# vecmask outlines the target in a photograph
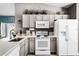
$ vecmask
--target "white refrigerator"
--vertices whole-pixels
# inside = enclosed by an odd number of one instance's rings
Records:
[[[78,55],[78,20],[76,19],[59,19],[56,21],[55,22],[54,34],[57,36],[57,55],[64,56],[72,56],[70,55],[74,56]]]

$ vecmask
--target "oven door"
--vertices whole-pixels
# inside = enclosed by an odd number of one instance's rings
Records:
[[[45,38],[41,39],[40,37],[40,39],[36,38],[35,43],[35,47],[37,50],[41,49],[45,49],[50,50],[50,39],[49,38]]]

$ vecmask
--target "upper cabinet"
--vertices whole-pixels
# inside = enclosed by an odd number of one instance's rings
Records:
[[[62,15],[62,18],[65,19],[69,19],[69,15]]]
[[[51,29],[54,25],[54,23],[55,15],[51,15],[49,16],[50,18],[49,22],[50,22],[49,26]]]
[[[60,19],[69,19],[69,15],[55,15],[55,20]]]
[[[43,21],[49,21],[50,18],[49,15],[43,15]]]
[[[43,19],[43,15],[36,15],[36,21],[42,21]]]
[[[54,24],[54,20],[61,19],[69,19],[69,15],[23,15],[23,23],[22,23],[24,28],[34,28],[36,23],[36,21],[49,21],[49,27],[52,28],[53,28]]]
[[[55,15],[55,20],[60,19],[62,19],[62,15]]]
[[[23,22],[22,20],[23,23],[22,24],[24,28],[29,28],[30,26],[30,15],[23,15]]]
[[[35,26],[36,16],[37,15],[30,15],[30,27],[34,27]]]

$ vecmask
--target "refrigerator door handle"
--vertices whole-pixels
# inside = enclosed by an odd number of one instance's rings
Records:
[[[68,41],[69,41],[68,36],[69,35],[68,31],[69,33],[68,29],[68,25],[66,25],[66,33],[65,40]]]
[[[65,37],[65,41],[68,41],[67,37],[67,33],[68,32],[64,31],[60,33]]]
[[[66,38],[65,39],[68,43],[68,39]]]

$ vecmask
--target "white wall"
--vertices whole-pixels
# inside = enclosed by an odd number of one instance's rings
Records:
[[[15,15],[15,4],[13,3],[0,3],[0,15]]]
[[[55,12],[61,11],[61,8],[54,6],[49,5],[42,3],[17,3],[16,5],[15,3],[16,14],[20,15],[19,14],[21,15],[25,9],[30,9],[28,10],[32,9],[37,10],[35,9],[40,10],[45,9],[50,11],[50,13]]]
[[[22,15],[26,8],[27,9],[32,10],[30,9],[34,10],[32,9],[37,10],[43,10],[44,9],[50,11],[47,13],[51,14],[62,10],[61,8],[55,6],[47,5],[49,4],[39,3],[16,3],[15,5],[15,9],[16,19],[16,23],[17,29],[19,27],[17,21],[17,20],[21,19]]]

